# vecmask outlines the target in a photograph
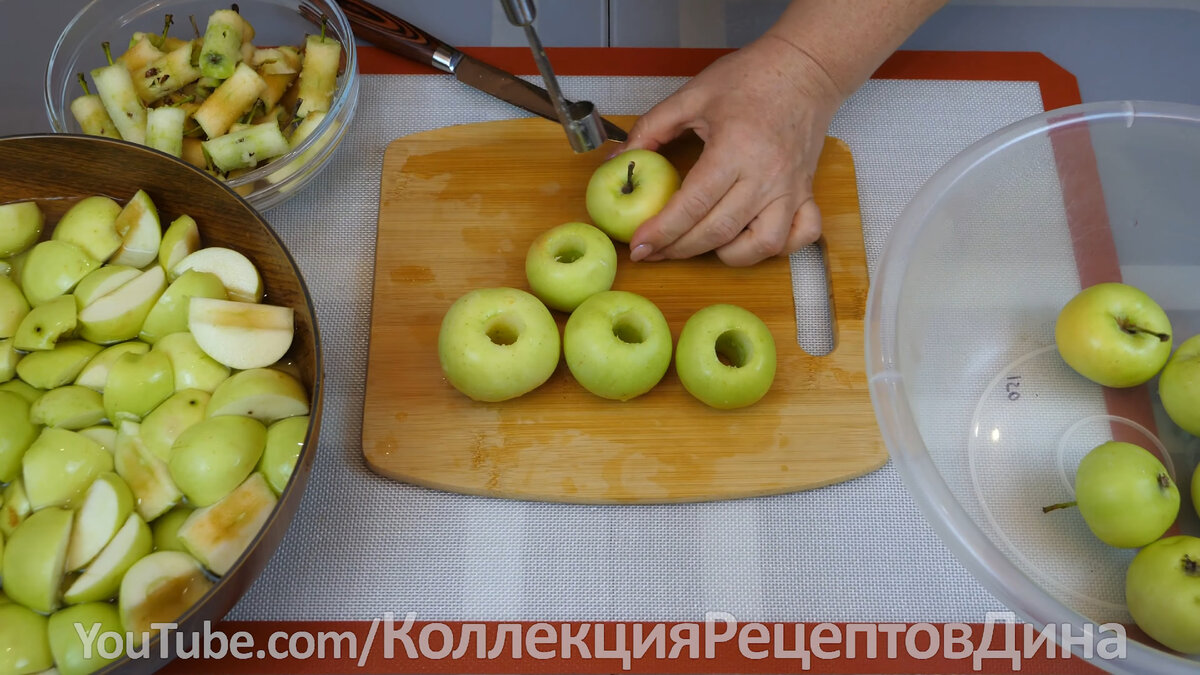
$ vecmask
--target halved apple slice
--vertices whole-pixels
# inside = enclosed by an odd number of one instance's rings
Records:
[[[186,389],[177,392],[153,410],[142,422],[140,435],[145,448],[164,462],[169,460],[173,444],[184,431],[203,420],[211,395],[205,391],[194,389]]]
[[[94,390],[77,385],[66,385],[49,390],[30,407],[29,420],[35,424],[71,430],[77,430],[97,424],[104,418],[105,413],[101,395]]]
[[[178,532],[183,523],[188,519],[195,509],[185,504],[181,504],[155,520],[151,525],[154,541],[155,550],[186,551],[178,536]]]
[[[171,269],[171,279],[173,280],[190,269],[212,273],[217,276],[225,287],[230,299],[251,303],[258,303],[262,300],[263,288],[262,279],[256,267],[245,255],[231,249],[222,247],[207,247],[198,250],[184,258]]]
[[[15,349],[12,339],[0,339],[0,383],[4,383],[13,379],[16,374],[16,366],[23,355]]]
[[[105,425],[97,425],[78,430],[77,433],[91,439],[97,443],[108,452],[115,453],[117,434],[116,429],[111,426]]]
[[[183,545],[208,569],[218,575],[225,575],[253,540],[267,520],[277,501],[276,496],[261,473],[255,471],[240,485],[221,500],[209,506],[195,510],[179,529],[178,536]]]
[[[45,427],[26,452],[22,462],[23,468],[22,478],[29,502],[34,511],[52,506],[74,507],[78,505],[84,493],[98,475],[113,470],[113,456],[89,438],[69,430]]]
[[[150,345],[137,339],[118,343],[105,348],[94,356],[85,366],[74,381],[76,385],[84,386],[102,393],[112,366],[121,356],[127,353],[144,354],[150,350]]]
[[[14,347],[23,351],[37,351],[52,350],[59,339],[75,330],[77,323],[77,314],[76,303],[72,296],[62,295],[31,309],[22,319],[12,339]]]
[[[18,477],[7,485],[3,493],[3,506],[0,510],[0,533],[9,538],[17,527],[28,517],[32,510],[23,486],[22,478]]]
[[[30,307],[22,291],[15,281],[6,276],[0,276],[0,338],[10,338],[15,334],[22,320],[28,314]]]
[[[160,266],[152,266],[135,278],[83,308],[78,315],[79,332],[84,339],[101,344],[110,344],[137,337],[146,319],[156,302],[166,289],[165,273]]]
[[[232,368],[245,369],[266,367],[276,362],[286,354],[294,338],[294,311],[289,307],[201,298],[193,298],[189,304],[189,330],[202,350],[216,361]]]
[[[103,601],[117,596],[123,576],[137,561],[152,553],[152,536],[149,526],[137,513],[131,513],[117,532],[86,569],[64,593],[64,600],[70,604]]]
[[[121,237],[115,229],[115,222],[122,209],[116,201],[108,197],[100,195],[94,195],[85,198],[73,205],[58,221],[51,236],[55,240],[70,242],[78,246],[95,260],[106,260],[121,244]]]
[[[1,576],[4,591],[12,600],[40,613],[47,614],[56,610],[61,604],[59,591],[65,572],[64,565],[73,519],[73,511],[61,508],[46,508],[33,512],[18,526],[7,541]]]
[[[150,522],[179,503],[184,496],[171,477],[167,464],[148,451],[140,439],[140,427],[138,423],[126,421],[119,424],[114,461],[115,470],[131,489],[135,499],[135,508],[145,521]]]
[[[166,354],[172,365],[176,392],[186,389],[199,389],[210,393],[231,374],[231,368],[218,362],[204,352],[196,342],[195,338],[190,332],[170,333],[156,342],[152,350]]]
[[[22,357],[17,363],[16,371],[21,380],[38,389],[48,390],[68,384],[75,380],[89,361],[102,350],[101,346],[82,340],[64,340],[54,345],[52,349],[32,352]]]
[[[35,308],[49,301],[59,298],[72,291],[79,281],[101,264],[99,260],[90,256],[81,248],[72,243],[58,240],[46,240],[38,243],[30,251],[21,268],[20,285],[31,307]]]
[[[172,221],[162,236],[158,254],[159,264],[170,274],[171,270],[182,260],[189,255],[200,249],[202,244],[197,223],[193,218],[185,214]]]
[[[112,264],[126,265],[141,269],[154,262],[158,255],[162,237],[162,229],[156,206],[144,190],[138,190],[125,205],[115,221],[114,226],[116,231],[122,238],[121,244],[108,260]]]
[[[157,551],[146,556],[129,568],[121,582],[118,601],[122,625],[126,632],[132,633],[135,645],[153,635],[151,625],[158,623],[174,623],[213,586],[200,563],[189,554],[177,551]]]
[[[141,271],[136,268],[123,265],[104,265],[91,272],[78,282],[72,294],[75,296],[77,307],[80,310],[107,294],[119,288],[140,275]]]
[[[20,475],[22,459],[26,451],[38,436],[39,430],[29,417],[30,404],[17,394],[9,392],[0,392],[0,483],[8,483]]]
[[[212,417],[223,415],[242,415],[252,417],[268,425],[277,420],[290,417],[307,415],[309,411],[308,396],[303,385],[295,378],[288,374],[271,368],[253,368],[235,373],[215,389],[207,409],[207,416]]]
[[[191,298],[196,297],[227,299],[227,292],[222,282],[215,274],[194,270],[188,270],[172,282],[157,300],[146,317],[139,335],[141,339],[149,343],[154,343],[161,338],[174,333],[188,331],[188,306]]]
[[[66,562],[67,571],[79,570],[92,561],[110,541],[133,512],[134,500],[132,492],[124,481],[116,473],[107,472],[98,476],[86,492],[73,526]]]

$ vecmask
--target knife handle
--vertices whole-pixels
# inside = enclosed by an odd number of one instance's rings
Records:
[[[348,18],[356,34],[405,58],[452,73],[462,56],[460,52],[430,34],[390,13],[363,0],[336,0]]]

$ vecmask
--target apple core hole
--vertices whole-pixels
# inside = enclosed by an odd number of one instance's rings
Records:
[[[501,346],[506,346],[514,344],[518,340],[520,333],[519,327],[506,317],[499,317],[491,322],[486,329],[486,334],[493,344]]]
[[[613,324],[613,333],[616,338],[622,342],[629,344],[639,344],[645,342],[646,336],[649,331],[645,321],[642,317],[630,313],[626,313],[618,317]]]
[[[748,336],[743,332],[736,330],[729,330],[718,336],[715,345],[715,351],[718,361],[724,365],[735,368],[744,367],[749,362],[753,349]]]
[[[586,246],[584,242],[577,238],[573,238],[563,242],[557,246],[554,252],[554,260],[560,263],[569,264],[574,262],[583,257],[586,251]]]

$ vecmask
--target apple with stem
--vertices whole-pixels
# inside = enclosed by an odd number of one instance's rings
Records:
[[[1126,571],[1125,592],[1127,606],[1136,624],[1149,636],[1167,647],[1183,654],[1192,655],[1200,654],[1200,538],[1184,535],[1161,538],[1148,544],[1137,553]]]
[[[7,258],[25,251],[35,243],[40,235],[44,224],[44,214],[37,203],[32,201],[24,201],[0,205],[0,258]]]
[[[202,350],[191,333],[183,332],[165,335],[154,344],[153,349],[166,355],[172,364],[176,392],[187,389],[197,389],[211,393],[232,373],[230,367],[216,361]]]
[[[34,511],[19,524],[6,542],[2,571],[3,590],[11,600],[40,613],[49,614],[62,605],[59,591],[65,572],[64,567],[74,514],[68,509],[52,507]]]
[[[1158,391],[1164,410],[1172,421],[1182,429],[1193,435],[1200,436],[1200,334],[1182,342],[1159,374]]]
[[[590,178],[586,190],[585,203],[588,214],[597,227],[617,241],[628,243],[637,229],[644,222],[661,211],[681,186],[681,178],[676,168],[662,154],[644,149],[625,151],[597,167]]]
[[[168,465],[172,479],[194,507],[208,506],[220,500],[245,480],[258,464],[266,445],[266,427],[259,421],[246,416],[226,415],[206,419],[188,428],[176,440],[172,448]]]
[[[672,337],[667,320],[655,304],[643,296],[627,291],[608,290],[593,295],[584,301],[572,312],[565,325],[563,340],[563,351],[568,368],[577,382],[592,394],[608,399],[627,401],[647,393],[662,379],[671,363]]]
[[[473,400],[484,402],[499,402],[527,394],[546,382],[557,368],[561,353],[561,341],[557,325],[548,308],[532,294],[520,289],[499,287],[472,290],[455,300],[443,317],[438,336],[438,355],[443,372],[452,386]]]
[[[1055,342],[1060,355],[1069,366],[1082,376],[1100,385],[1117,388],[1138,386],[1148,381],[1162,369],[1171,354],[1172,343],[1171,324],[1165,312],[1152,298],[1139,289],[1123,283],[1107,282],[1085,288],[1070,299],[1059,312],[1055,326]]]
[[[567,312],[572,311],[591,295],[611,289],[617,269],[617,254],[611,239],[601,230],[586,223],[568,222],[545,231],[534,240],[527,252],[525,266],[527,280],[533,293],[551,309]]]
[[[189,301],[188,329],[201,349],[214,360],[230,368],[243,369],[261,368],[274,364],[286,354],[294,338],[294,310],[288,307],[209,298],[194,297]]]
[[[711,407],[719,409],[734,409],[753,405],[769,392],[774,380],[777,362],[775,341],[767,325],[753,312],[732,304],[714,304],[697,311],[684,324],[676,348],[676,372],[684,388],[697,399]]]
[[[56,612],[48,618],[47,633],[50,647],[58,675],[88,675],[119,659],[119,655],[107,659],[101,655],[96,642],[88,649],[79,633],[98,636],[109,632],[122,633],[122,627],[117,607],[108,602],[93,602],[67,607]]]
[[[207,416],[240,415],[251,417],[267,425],[281,419],[309,414],[308,395],[302,383],[291,375],[271,368],[255,368],[235,373],[219,385],[213,392],[207,408]]]
[[[0,672],[21,674],[44,672],[54,667],[54,657],[49,643],[47,627],[48,623],[47,617],[17,603],[0,603],[0,652]]]

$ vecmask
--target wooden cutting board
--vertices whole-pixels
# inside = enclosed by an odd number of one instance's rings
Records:
[[[613,288],[640,293],[655,302],[667,317],[674,339],[690,314],[714,302],[736,303],[756,313],[769,325],[778,346],[777,376],[770,392],[754,406],[732,411],[712,410],[688,395],[672,369],[652,392],[623,404],[591,395],[573,380],[563,361],[551,379],[533,393],[502,403],[474,403],[443,379],[436,348],[441,316],[458,296],[477,287],[510,286],[529,289],[524,276],[525,250],[541,231],[567,221],[589,221],[583,200],[587,181],[605,153],[572,154],[559,126],[537,119],[520,119],[443,128],[399,138],[388,147],[383,165],[363,433],[363,455],[373,471],[401,481],[449,491],[507,498],[583,503],[653,503],[714,500],[791,492],[832,484],[873,471],[887,460],[870,401],[864,371],[863,326],[868,280],[852,156],[843,142],[828,138],[816,176],[815,193],[824,218],[823,246],[834,318],[835,350],[820,358],[806,354],[798,345],[790,266],[785,256],[744,270],[726,267],[713,256],[681,261],[635,264],[628,261],[628,246],[618,243],[619,268]],[[701,146],[694,137],[662,150],[685,174]],[[627,129],[633,118],[613,119]],[[561,331],[566,316],[556,312]]]

